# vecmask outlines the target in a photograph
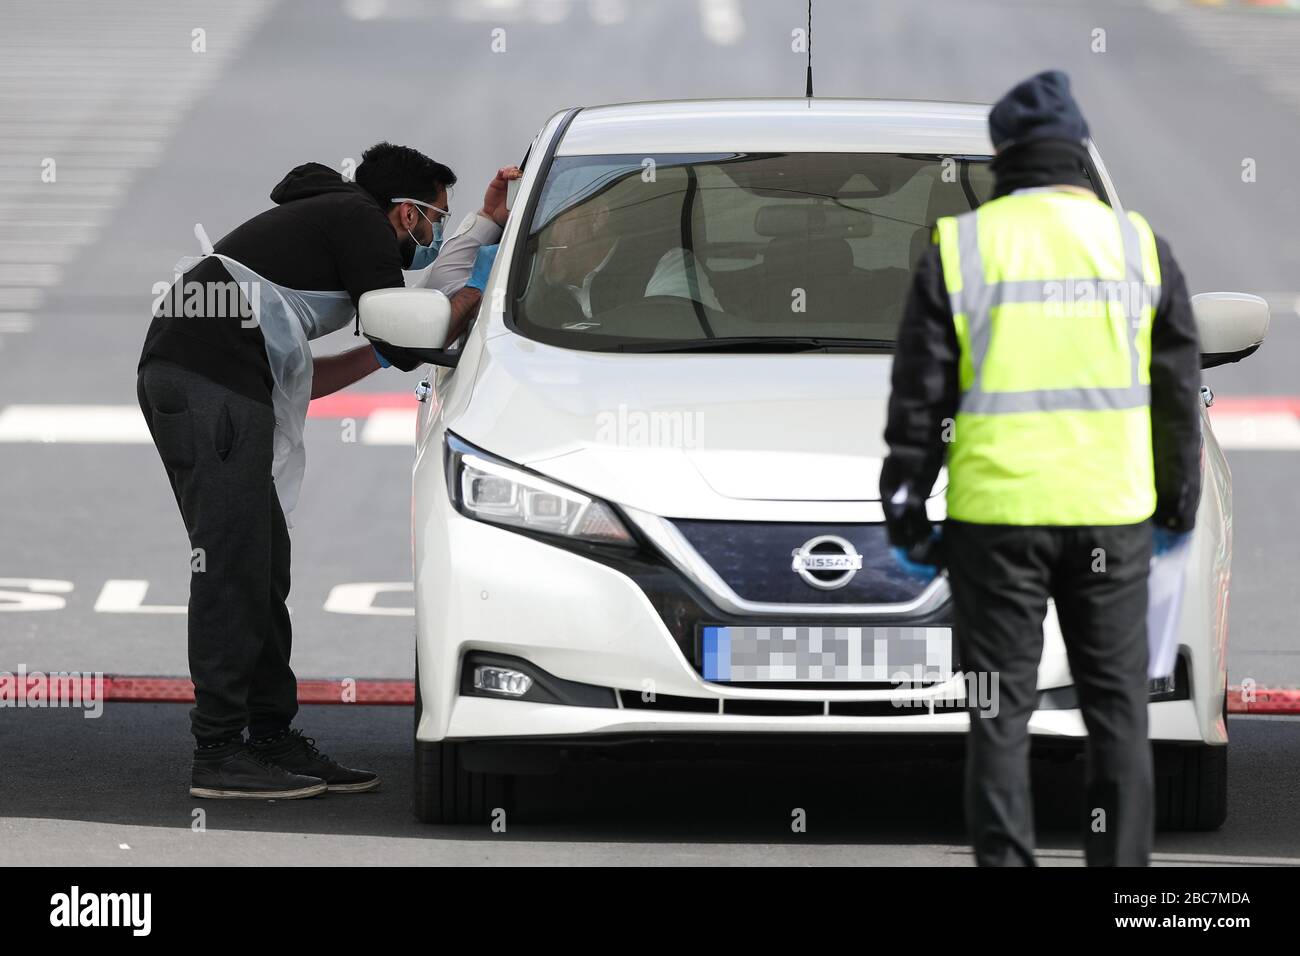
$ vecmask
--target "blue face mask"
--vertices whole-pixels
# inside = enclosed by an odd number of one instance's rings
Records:
[[[407,230],[411,243],[411,256],[405,268],[410,271],[416,271],[426,268],[436,259],[443,241],[443,220],[448,212],[436,206],[430,205],[428,207],[440,213],[442,217],[436,223],[428,217],[420,207],[427,204],[404,197],[397,197],[390,201],[397,202],[411,202],[420,214],[430,222],[432,229],[431,242],[427,245],[421,244],[410,230]]]
[[[426,268],[435,260],[442,244],[443,221],[431,222],[432,228],[432,238],[430,244],[422,245],[415,239],[414,235],[407,231],[416,245],[408,268],[412,271],[416,271]]]

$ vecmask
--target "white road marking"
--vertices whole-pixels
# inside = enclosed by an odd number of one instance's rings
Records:
[[[369,414],[360,439],[363,444],[378,445],[414,445],[416,430],[417,411],[412,409],[379,409]]]
[[[12,405],[0,410],[0,442],[79,443],[109,444],[126,443],[150,443],[151,439],[139,406],[91,405]]]
[[[734,45],[742,39],[744,34],[744,20],[740,0],[700,0],[699,13],[702,32],[714,45],[727,46]]]
[[[27,332],[31,326],[31,318],[29,314],[20,312],[0,312],[0,335],[9,332]]]
[[[74,589],[74,582],[57,579],[30,578],[0,578],[0,612],[35,611],[48,611],[65,609],[67,603],[65,599],[56,595],[71,593]]]
[[[413,606],[376,606],[375,601],[379,595],[388,593],[413,594],[413,582],[359,582],[361,583],[340,584],[331,588],[323,607],[326,612],[342,614],[356,614],[386,616],[414,616]]]
[[[187,605],[145,605],[144,601],[150,584],[147,580],[131,579],[114,579],[106,581],[94,605],[94,611],[101,613],[187,614],[188,609]]]
[[[0,285],[9,286],[23,286],[34,285],[49,286],[57,283],[60,273],[59,267],[53,264],[43,263],[8,263],[0,261]]]
[[[127,444],[151,444],[151,437],[137,405],[65,404],[18,404],[0,408],[0,443]],[[1212,426],[1220,444],[1225,450],[1286,451],[1300,450],[1300,418],[1288,412],[1245,412],[1215,411],[1211,409]],[[359,437],[361,445],[413,447],[418,410],[404,408],[380,408],[367,415]],[[0,313],[0,330],[5,329],[6,313]]]
[[[138,405],[34,404],[15,404],[0,409],[0,443],[89,444],[151,444],[152,440]],[[377,409],[367,417],[361,432],[360,443],[366,445],[397,446],[414,446],[416,411],[405,409]]]
[[[4,32],[0,35],[0,309],[36,313],[45,302],[45,291],[62,281],[58,266],[96,239],[139,171],[156,165],[183,116],[240,51],[245,37],[258,26],[278,0],[230,0],[218,5],[166,0],[138,0],[131,4],[5,0]],[[25,322],[0,325],[0,337],[32,328],[29,315]],[[206,33],[206,51],[192,51],[192,30],[201,27]],[[54,161],[54,182],[45,181],[47,158]]]
[[[414,616],[414,609],[410,604],[376,605],[376,600],[381,594],[412,595],[413,583],[409,581],[341,583],[332,587],[322,609],[329,613],[380,616]],[[65,610],[68,601],[62,596],[74,592],[73,581],[33,578],[0,578],[0,612],[44,612]],[[94,612],[112,614],[183,615],[189,610],[186,605],[145,605],[145,599],[152,582],[144,579],[108,579],[104,583],[93,606]]]
[[[1300,58],[1295,54],[1300,45],[1300,17],[1279,15],[1257,10],[1218,6],[1211,8],[1201,5],[1182,4],[1174,7],[1161,3],[1153,5],[1167,14],[1197,42],[1224,60],[1236,71],[1252,77],[1294,106],[1300,107]]]
[[[1233,412],[1215,413],[1211,408],[1211,420],[1214,433],[1221,447],[1226,450],[1300,450],[1300,419],[1288,412],[1237,413]]]

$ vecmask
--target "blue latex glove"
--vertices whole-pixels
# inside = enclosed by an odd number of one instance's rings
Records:
[[[914,577],[927,582],[933,579],[937,573],[937,567],[933,565],[921,564],[914,562],[907,557],[907,552],[900,546],[891,547],[891,552],[895,560],[905,572]]]
[[[1160,556],[1168,552],[1190,537],[1191,532],[1174,532],[1162,527],[1155,527],[1153,533],[1153,556]]]
[[[492,268],[500,244],[482,245],[476,255],[470,277],[466,284],[466,288],[474,288],[482,292],[485,286]]]
[[[379,350],[372,345],[372,346],[381,368],[387,368],[391,367],[391,363],[383,357]]]

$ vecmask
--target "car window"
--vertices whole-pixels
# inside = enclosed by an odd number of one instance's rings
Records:
[[[510,292],[513,322],[524,335],[570,347],[593,349],[661,344],[669,347],[736,342],[799,346],[810,337],[839,345],[888,346],[896,335],[913,263],[929,242],[935,219],[973,209],[993,191],[987,157],[826,153],[725,153],[646,156],[579,156],[555,157],[528,227],[521,266]]]

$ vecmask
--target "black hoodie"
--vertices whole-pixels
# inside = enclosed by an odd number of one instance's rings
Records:
[[[276,206],[250,219],[215,243],[215,251],[238,261],[275,284],[303,290],[348,291],[355,305],[366,291],[403,285],[399,243],[381,205],[357,183],[347,181],[336,171],[319,163],[308,163],[291,170],[269,194]],[[240,316],[205,315],[202,303],[192,296],[186,316],[185,290],[178,285],[157,302],[138,365],[155,356],[180,364],[248,397],[270,404],[272,380],[260,329]],[[219,259],[208,257],[184,276],[184,284],[233,281]],[[203,296],[204,302],[221,300],[219,296]]]

